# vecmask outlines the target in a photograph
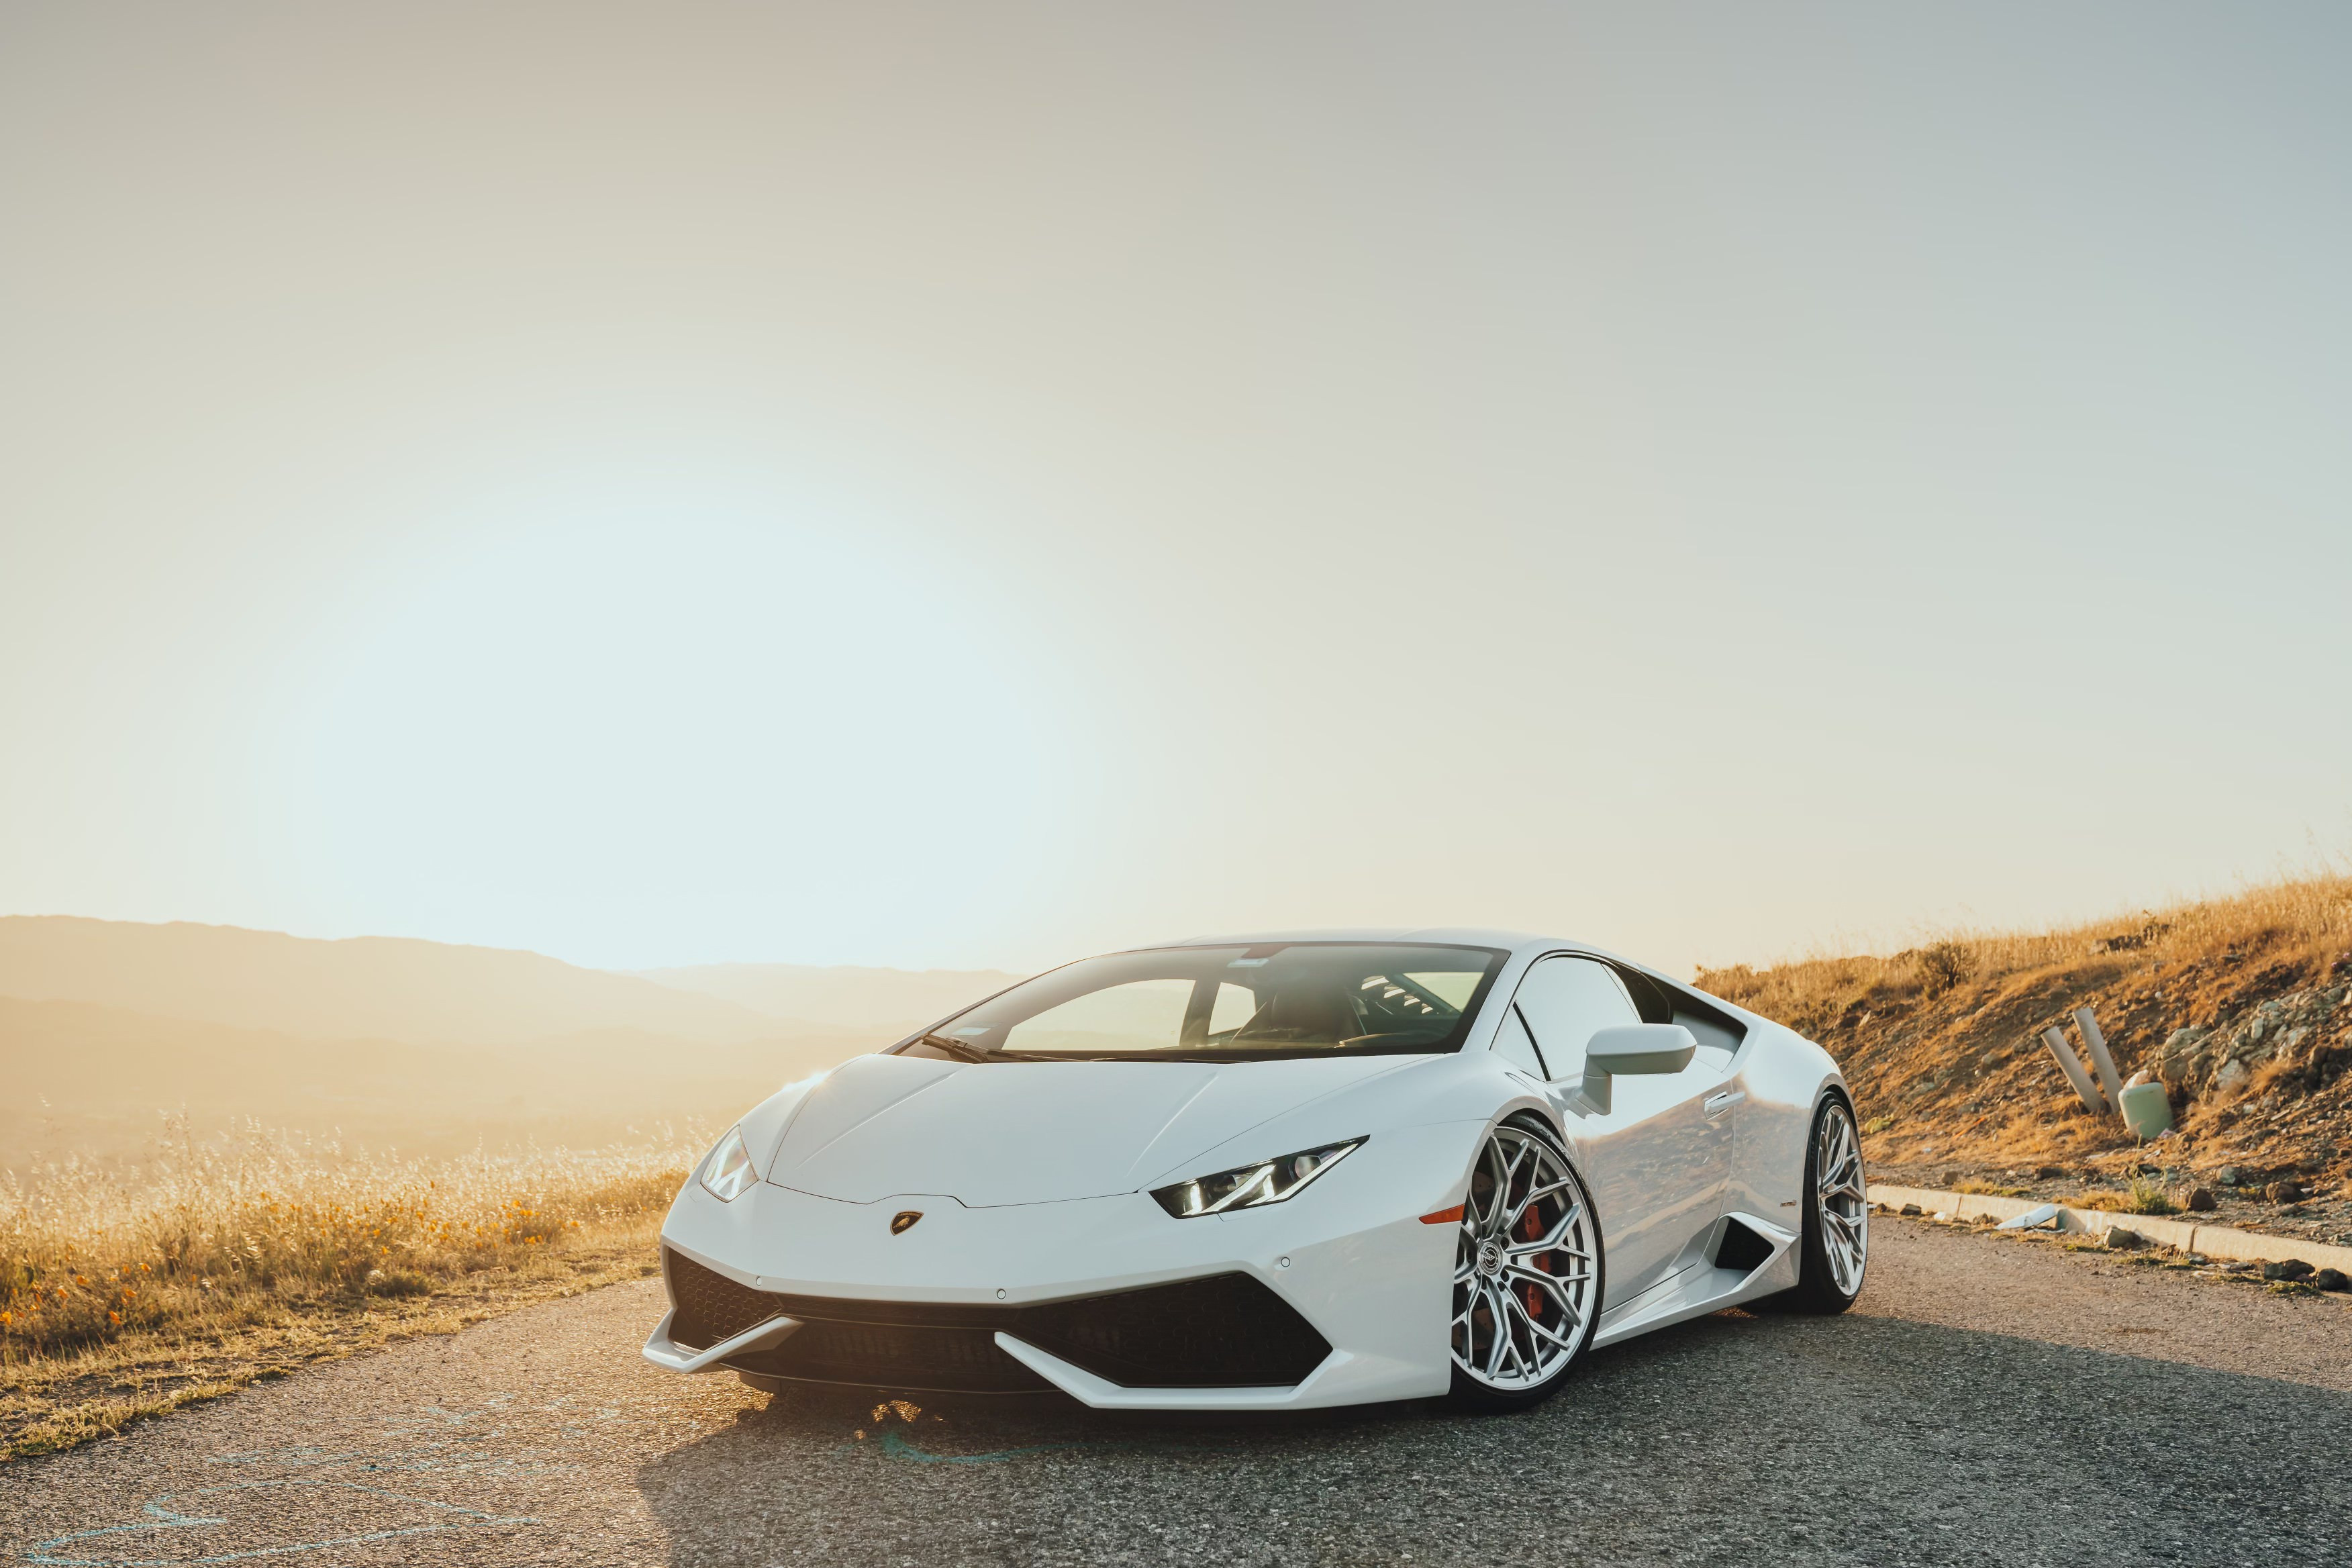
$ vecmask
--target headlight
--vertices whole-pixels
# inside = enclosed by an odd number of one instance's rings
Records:
[[[699,1179],[705,1189],[722,1201],[731,1201],[751,1188],[758,1179],[739,1126],[730,1130],[704,1160]]]
[[[1361,1138],[1274,1159],[1156,1189],[1150,1194],[1172,1217],[1190,1217],[1279,1203],[1291,1197],[1367,1141]]]

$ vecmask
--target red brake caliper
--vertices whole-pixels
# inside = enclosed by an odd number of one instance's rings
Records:
[[[1525,1215],[1525,1240],[1533,1241],[1540,1238],[1543,1232],[1537,1205],[1531,1204]],[[1530,1283],[1525,1289],[1530,1320],[1539,1321],[1542,1305],[1542,1290]],[[1548,1254],[1537,1254],[1534,1258],[1535,1268],[1549,1274],[1551,1268]]]

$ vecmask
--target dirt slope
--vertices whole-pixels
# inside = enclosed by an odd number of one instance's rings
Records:
[[[2256,1195],[2273,1211],[2254,1217],[2326,1234],[2352,1228],[2343,1194],[2352,1163],[2352,877],[2290,881],[2218,900],[2062,931],[1961,937],[1891,955],[1821,959],[1759,971],[1741,966],[1701,973],[1699,985],[1818,1038],[1840,1058],[1854,1087],[1872,1162],[1882,1170],[2043,1190],[2152,1178],[2179,1200],[2200,1184],[2253,1216]],[[2122,1075],[2146,1070],[2168,1084],[2179,1132],[2142,1149],[2114,1118],[2094,1118],[2078,1102],[2038,1037],[2083,1005],[2093,1005]],[[2304,1202],[2272,1195],[2279,1182],[2310,1190]]]

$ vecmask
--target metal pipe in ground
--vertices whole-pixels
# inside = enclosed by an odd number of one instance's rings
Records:
[[[2095,1115],[2108,1114],[2110,1108],[2075,1055],[2059,1026],[2053,1025],[2043,1032],[2042,1038],[2050,1052],[2085,1106]]]
[[[2098,1074],[2099,1082],[2108,1104],[2119,1111],[2123,1086],[2103,1036],[2096,1024],[2092,1007],[2086,1005],[2076,1009],[2073,1016]]]

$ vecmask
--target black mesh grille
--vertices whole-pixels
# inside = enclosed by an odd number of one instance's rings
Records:
[[[1329,1343],[1272,1289],[1250,1276],[1234,1273],[1117,1293],[1113,1295],[1020,1309],[1020,1325],[1006,1331],[1097,1374],[1126,1386],[1289,1386],[1300,1382],[1329,1353]]]
[[[735,1358],[728,1364],[769,1375],[909,1389],[1003,1391],[1049,1386],[993,1344],[1000,1330],[1110,1381],[1129,1387],[1292,1386],[1303,1380],[1329,1353],[1329,1343],[1276,1292],[1248,1275],[1228,1274],[1063,1302],[1022,1307],[858,1301],[754,1290],[665,1248],[665,1268],[677,1316],[672,1330],[679,1343],[702,1349],[781,1313],[801,1320],[804,1326],[773,1349]]]
[[[734,1358],[728,1363],[743,1370],[811,1382],[862,1384],[898,1390],[999,1393],[1049,1390],[1052,1385],[995,1345],[992,1330],[947,1326],[914,1326],[810,1319],[788,1339],[772,1349]]]
[[[665,1273],[676,1315],[671,1331],[676,1343],[700,1350],[733,1336],[783,1311],[780,1298],[738,1282],[698,1264],[673,1250],[664,1248]]]

